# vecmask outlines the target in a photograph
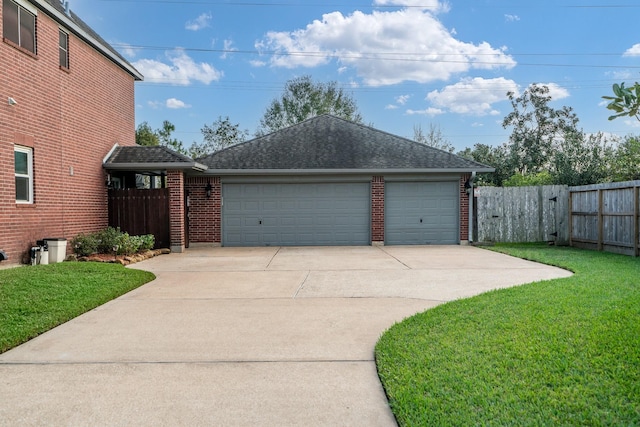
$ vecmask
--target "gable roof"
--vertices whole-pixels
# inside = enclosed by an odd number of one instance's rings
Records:
[[[163,146],[137,146],[117,146],[113,150],[107,157],[103,163],[103,167],[108,170],[144,171],[161,169],[202,171],[206,169],[205,166],[188,157]]]
[[[374,172],[378,171],[387,173],[398,172],[494,172],[493,168],[420,143],[330,115],[321,115],[261,137],[219,151],[197,160],[207,166],[209,173],[221,174],[244,173],[289,173]]]
[[[133,76],[135,80],[141,81],[143,78],[142,74],[138,71],[117,51],[111,46],[72,11],[66,9],[60,0],[29,0],[41,10],[52,18],[68,30],[89,44],[106,57],[118,65],[124,70]]]

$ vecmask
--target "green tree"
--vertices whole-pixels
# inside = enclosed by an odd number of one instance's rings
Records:
[[[518,98],[514,92],[508,92],[508,96],[514,110],[504,118],[502,126],[506,129],[511,126],[512,130],[508,143],[509,159],[510,166],[514,173],[519,173],[523,175],[534,174],[549,169],[553,153],[558,141],[566,135],[577,133],[578,118],[571,108],[565,106],[558,110],[550,107],[549,103],[552,99],[547,86],[533,84]]]
[[[452,153],[455,149],[453,145],[446,139],[442,133],[440,126],[430,123],[428,132],[426,134],[420,125],[414,125],[413,131],[414,135],[413,140],[425,145]]]
[[[613,181],[617,181],[640,180],[640,139],[636,136],[628,136],[619,142],[614,158],[612,168]]]
[[[144,121],[138,125],[136,130],[135,135],[136,144],[143,146],[159,146],[159,139],[158,135],[151,127],[148,122]]]
[[[160,145],[171,149],[181,154],[188,155],[187,151],[183,146],[182,142],[172,137],[172,133],[175,131],[175,127],[172,123],[167,120],[165,120],[162,127],[156,131],[158,136]]]
[[[306,75],[288,81],[285,85],[284,91],[280,98],[272,100],[260,121],[260,126],[256,133],[257,137],[293,125],[313,117],[324,114],[332,114],[347,120],[362,123],[362,119],[354,99],[340,88],[335,81],[324,83],[314,82],[310,76]]]
[[[553,156],[551,172],[553,183],[574,186],[592,184],[608,180],[610,172],[610,160],[613,155],[613,150],[608,144],[602,133],[586,136],[582,131],[567,133],[559,143],[558,147]]]
[[[616,113],[608,118],[609,120],[613,120],[617,118],[626,116],[633,117],[640,121],[640,83],[636,82],[633,87],[627,88],[625,86],[624,82],[620,84],[614,84],[612,89],[613,89],[614,96],[603,96],[602,98],[612,101],[606,107]]]
[[[508,163],[508,154],[506,145],[495,147],[484,144],[475,144],[473,149],[467,148],[457,154],[460,156],[495,168],[495,172],[491,173],[478,175],[477,180],[478,185],[502,186],[504,181],[513,174]]]
[[[223,119],[220,115],[217,120],[213,122],[211,126],[205,124],[201,130],[203,137],[203,142],[199,144],[194,142],[189,151],[190,154],[194,159],[202,157],[222,149],[245,141],[250,133],[246,130],[241,130],[239,124],[232,124],[228,116]]]

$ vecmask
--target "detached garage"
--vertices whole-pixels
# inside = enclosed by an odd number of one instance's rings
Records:
[[[452,244],[468,241],[469,201],[466,189],[475,174],[494,171],[490,167],[407,139],[329,115],[322,115],[262,137],[220,151],[197,160],[208,168],[202,172],[189,172],[185,178],[185,244],[210,243],[226,246],[263,246]]]

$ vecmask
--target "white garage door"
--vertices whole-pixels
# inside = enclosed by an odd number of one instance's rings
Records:
[[[459,183],[452,181],[448,182],[388,182],[385,186],[385,243],[390,245],[459,244]]]
[[[321,245],[370,245],[370,183],[312,183],[290,184],[256,184],[223,184],[222,230],[224,246],[298,246]]]

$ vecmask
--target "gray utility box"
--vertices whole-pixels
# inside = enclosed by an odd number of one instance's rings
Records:
[[[48,247],[49,258],[48,261],[50,263],[56,263],[64,261],[66,257],[67,240],[63,238],[44,238],[45,241]]]

